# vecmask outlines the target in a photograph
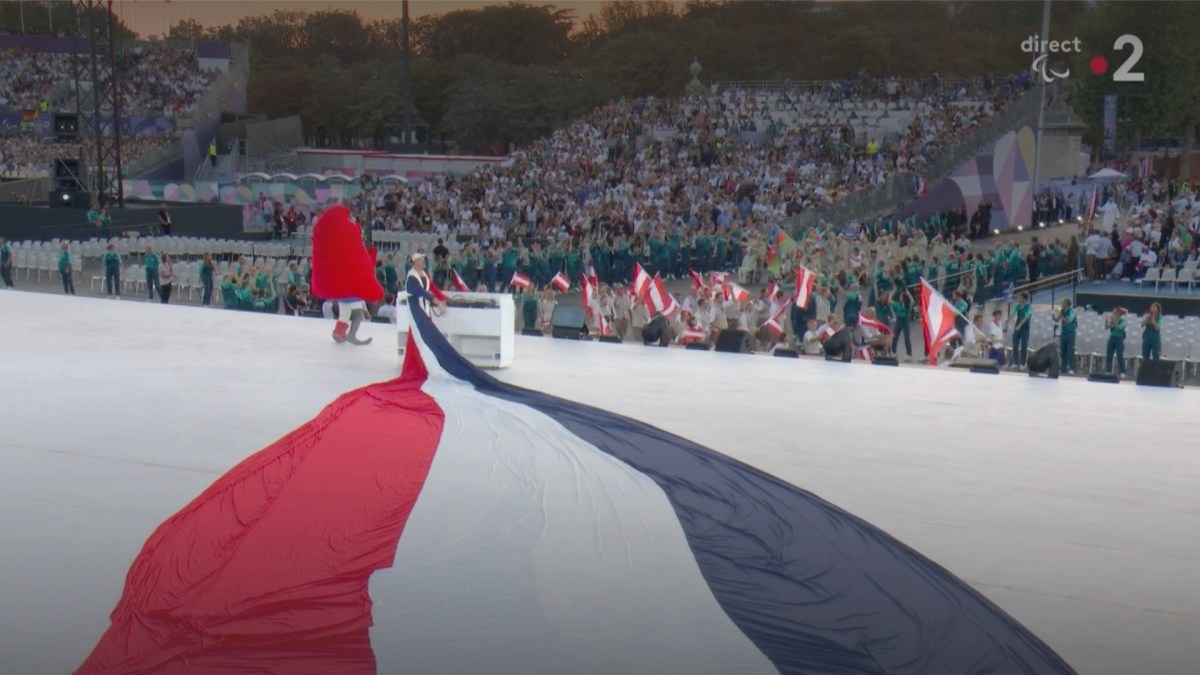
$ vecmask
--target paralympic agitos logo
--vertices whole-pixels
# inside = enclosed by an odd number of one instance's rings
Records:
[[[1048,62],[1051,54],[1082,54],[1082,41],[1078,37],[1066,40],[1044,40],[1035,34],[1022,41],[1021,48],[1023,52],[1037,54],[1030,69],[1046,83],[1070,77],[1070,69],[1065,67],[1060,71],[1052,69]],[[1143,43],[1136,35],[1124,34],[1117,38],[1113,46],[1113,51],[1120,51],[1129,46],[1133,51],[1113,74],[1112,78],[1114,82],[1144,82],[1144,74],[1133,70],[1143,55]],[[1109,65],[1107,57],[1098,53],[1090,59],[1088,65],[1093,74],[1102,75],[1107,72]]]

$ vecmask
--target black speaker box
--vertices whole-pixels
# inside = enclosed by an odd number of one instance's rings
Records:
[[[1179,361],[1157,360],[1148,360],[1143,362],[1137,376],[1137,384],[1143,386],[1174,387],[1182,387],[1183,375],[1183,364]]]
[[[587,334],[586,323],[586,311],[584,307],[573,305],[556,305],[551,320],[552,329],[551,333],[554,338],[571,339],[579,340],[584,338]]]
[[[75,140],[79,139],[78,119],[76,115],[70,114],[55,114],[53,118],[53,127],[56,140]]]
[[[611,335],[605,336],[599,336],[598,341],[602,343],[612,343],[619,344],[623,341],[619,336]]]
[[[734,353],[751,353],[751,347],[750,336],[747,331],[739,330],[724,330],[719,333],[715,345],[715,350],[719,352]]]
[[[690,342],[685,345],[685,349],[691,350],[710,351],[710,346],[708,343],[700,342]]]
[[[535,328],[523,328],[521,331],[521,335],[526,336],[534,336],[541,337],[545,334],[539,329]]]
[[[994,362],[989,365],[974,365],[970,367],[970,373],[989,374],[1000,374],[1000,368]]]
[[[892,366],[897,367],[899,366],[899,362],[897,358],[893,356],[876,356],[873,361],[873,365],[882,366]]]
[[[774,357],[787,358],[799,358],[799,354],[796,350],[784,348],[777,348],[774,352]]]
[[[1093,382],[1115,384],[1120,384],[1120,379],[1118,376],[1105,373],[1092,373],[1087,378],[1089,382]]]

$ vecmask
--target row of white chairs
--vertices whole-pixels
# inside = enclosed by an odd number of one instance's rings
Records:
[[[1137,282],[1141,285],[1152,284],[1156,293],[1161,285],[1167,285],[1171,290],[1185,285],[1190,293],[1200,282],[1200,270],[1197,266],[1195,260],[1188,260],[1178,271],[1175,267],[1153,268],[1147,270],[1145,276]]]

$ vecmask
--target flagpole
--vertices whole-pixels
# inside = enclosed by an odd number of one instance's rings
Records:
[[[22,35],[24,35],[26,31],[25,29],[24,10],[23,6],[24,4],[24,0],[19,0],[18,4],[19,8],[21,31]]]

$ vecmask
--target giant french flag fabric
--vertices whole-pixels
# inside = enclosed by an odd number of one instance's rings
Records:
[[[307,424],[241,463],[154,532],[132,565],[110,626],[78,673],[443,674],[704,675],[917,673],[955,675],[1072,673],[1072,669],[1036,637],[963,582],[880,530],[797,487],[641,421],[500,382],[460,357],[415,304],[401,377],[344,394]]]

